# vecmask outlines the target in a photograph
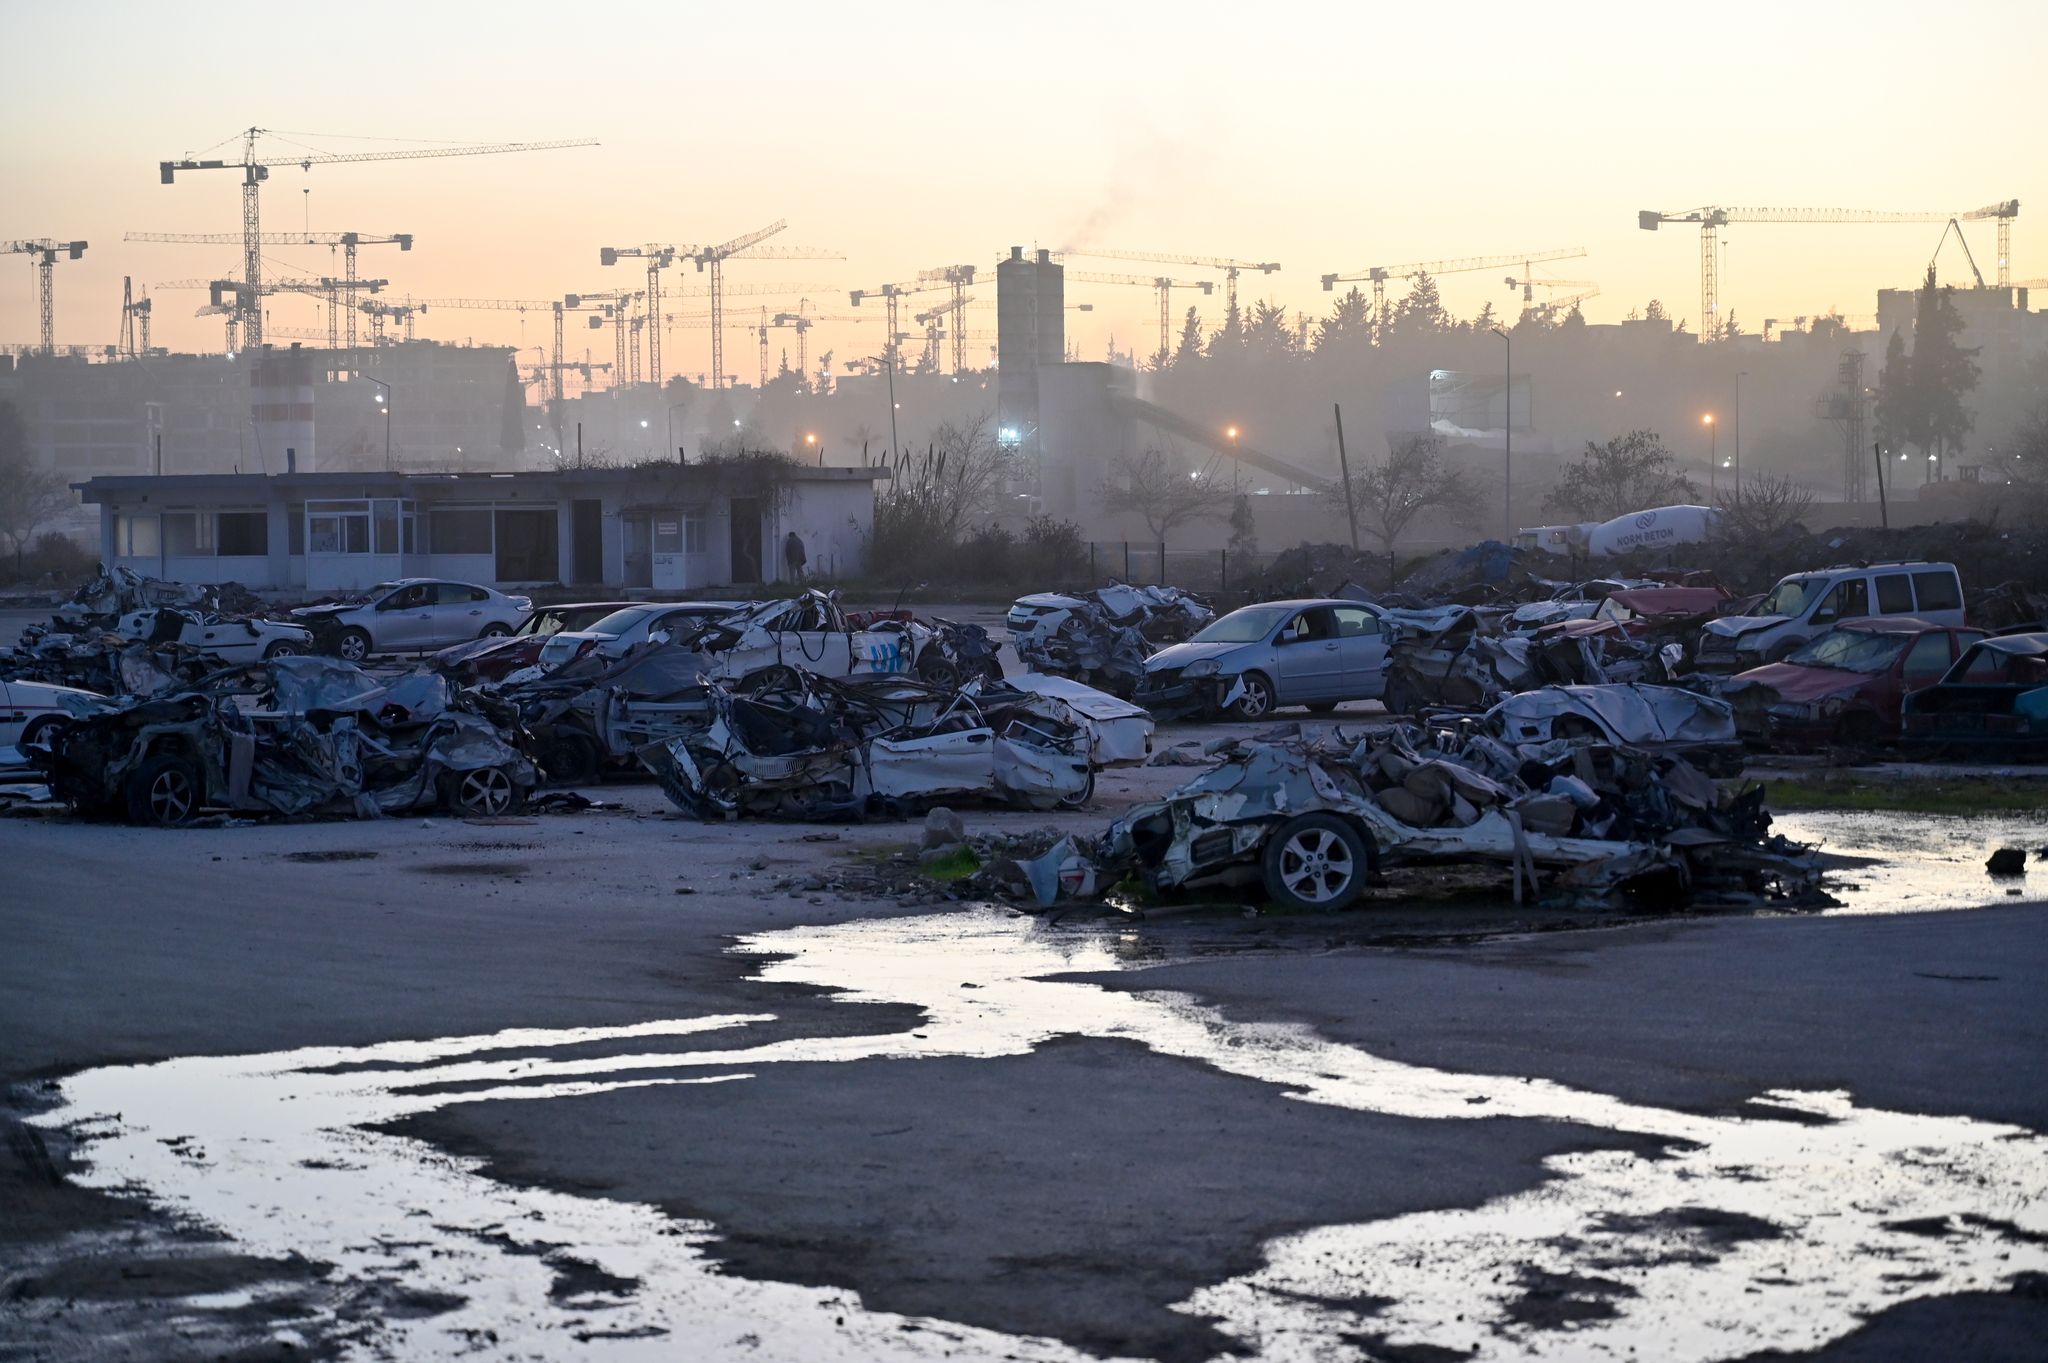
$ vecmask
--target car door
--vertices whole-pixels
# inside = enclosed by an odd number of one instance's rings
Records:
[[[22,698],[14,695],[5,681],[0,681],[0,746],[14,746],[20,742],[29,715],[19,706]]]
[[[415,584],[398,588],[379,604],[373,629],[375,645],[381,650],[410,650],[426,647],[433,636],[435,604],[432,584]]]
[[[496,616],[487,612],[490,597],[482,589],[459,583],[433,583],[434,603],[430,627],[436,636],[429,646],[440,647],[477,638]]]
[[[1276,703],[1289,704],[1337,698],[1343,687],[1343,662],[1330,607],[1312,607],[1302,610],[1283,624],[1274,640]]]
[[[1341,699],[1378,699],[1383,695],[1386,681],[1387,641],[1380,619],[1363,606],[1339,606],[1330,609],[1335,623],[1341,665]]]

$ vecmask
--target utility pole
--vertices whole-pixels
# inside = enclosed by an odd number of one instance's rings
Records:
[[[1503,542],[1511,546],[1514,542],[1512,503],[1512,344],[1510,333],[1496,325],[1491,329],[1506,342],[1504,405],[1504,497]]]
[[[1333,404],[1342,475],[1345,493],[1345,503],[1351,546],[1355,554],[1359,549],[1353,489],[1341,419],[1341,405]]]

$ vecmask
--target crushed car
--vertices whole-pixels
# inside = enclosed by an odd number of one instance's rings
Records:
[[[1133,809],[1087,848],[1065,839],[1041,857],[1020,864],[1040,904],[1097,895],[1130,876],[1153,892],[1261,889],[1268,900],[1289,909],[1333,911],[1352,906],[1384,868],[1407,863],[1495,863],[1510,868],[1518,903],[1527,895],[1571,903],[1604,903],[1631,889],[1677,904],[1701,895],[1793,902],[1815,890],[1819,873],[1811,851],[1771,836],[1759,786],[1742,793],[1728,792],[1683,758],[1582,738],[1516,745],[1481,734],[1405,726],[1353,743],[1340,735],[1238,744],[1222,761],[1163,800]]]
[[[1487,711],[1481,722],[1485,731],[1502,742],[1523,745],[1561,740],[1591,739],[1653,753],[1681,753],[1713,774],[1735,775],[1745,761],[1732,704],[1719,698],[1679,688],[1636,683],[1548,686],[1509,696]]]
[[[672,635],[671,644],[699,655],[704,675],[743,683],[764,673],[783,683],[797,670],[835,678],[875,674],[926,673],[947,662],[940,630],[916,621],[886,619],[858,628],[842,608],[837,592],[809,589],[791,598],[762,602]]]
[[[209,809],[262,814],[321,814],[365,817],[436,808],[472,815],[501,815],[519,808],[536,784],[539,772],[517,743],[516,714],[479,693],[454,691],[437,673],[416,672],[383,682],[346,663],[319,657],[288,657],[216,671],[191,687],[173,687],[74,719],[45,733],[25,754],[42,773],[53,795],[81,812],[159,826],[182,826]]]
[[[2048,632],[1997,635],[1976,641],[1938,682],[1905,698],[1903,708],[1903,740],[1911,748],[2010,760],[2048,756]]]
[[[1214,611],[1200,598],[1174,587],[1113,584],[1086,594],[1044,593],[1018,598],[1006,617],[1013,647],[1026,670],[1071,678],[1128,699],[1140,684],[1146,659],[1159,648],[1189,639],[1214,618]]]
[[[812,820],[909,813],[942,802],[979,798],[1031,809],[1082,806],[1093,793],[1094,769],[1090,733],[1058,699],[976,681],[956,691],[908,677],[831,678],[800,671],[789,685],[746,693],[721,680],[708,686],[710,722],[690,733],[647,745],[640,757],[678,809],[706,820],[745,816]]]
[[[145,608],[121,615],[110,632],[154,645],[179,645],[222,666],[311,653],[314,649],[313,631],[297,624],[246,615],[226,615],[198,608],[165,605]]]

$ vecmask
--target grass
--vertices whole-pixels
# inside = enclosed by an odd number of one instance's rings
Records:
[[[1852,775],[1815,774],[1764,781],[1766,806],[1774,810],[1811,809],[1959,815],[2048,812],[2048,778],[1974,777],[1910,777],[1876,778]]]
[[[979,870],[981,864],[973,849],[962,844],[956,847],[943,856],[921,866],[920,873],[927,878],[943,882],[959,881],[969,878]]]

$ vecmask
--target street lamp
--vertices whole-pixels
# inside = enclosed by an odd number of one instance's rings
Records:
[[[1233,455],[1233,491],[1237,490],[1241,482],[1241,461],[1238,456],[1239,428],[1233,424],[1226,427],[1225,433],[1231,444]]]
[[[388,382],[365,375],[366,380],[378,386],[382,391],[376,395],[376,401],[379,405],[385,418],[385,471],[392,471],[391,438],[392,387]]]
[[[1718,500],[1717,480],[1718,476],[1717,429],[1713,413],[1706,413],[1701,417],[1702,424],[1710,433],[1710,499]]]
[[[818,464],[822,467],[822,450],[819,445],[818,437],[815,432],[805,432],[804,441],[807,448],[818,452]]]
[[[1503,541],[1511,546],[1514,542],[1512,508],[1512,340],[1508,332],[1497,325],[1489,328],[1506,343],[1504,370],[1505,385],[1504,392]]]
[[[1735,377],[1734,396],[1734,438],[1733,471],[1736,490],[1739,497],[1741,478],[1740,460],[1741,450],[1741,404],[1742,386],[1741,381],[1746,375],[1746,371],[1738,371]]]

